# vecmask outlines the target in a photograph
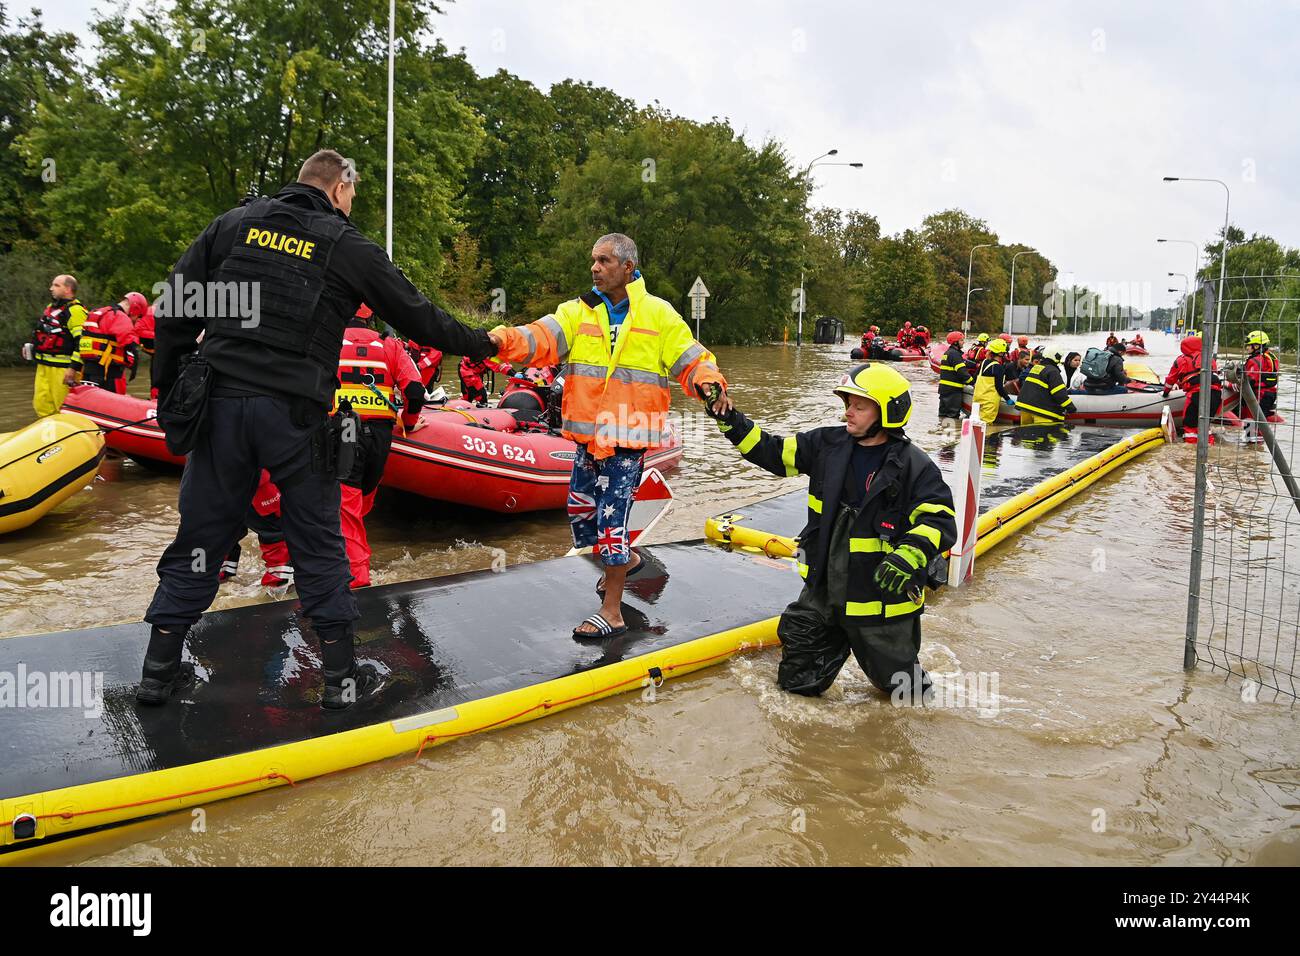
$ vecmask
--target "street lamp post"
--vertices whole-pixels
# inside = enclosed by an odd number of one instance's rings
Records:
[[[1215,318],[1210,353],[1211,358],[1217,354],[1217,342],[1222,311],[1222,302],[1225,294],[1226,266],[1229,239],[1228,235],[1230,206],[1230,190],[1226,183],[1220,180],[1211,178],[1167,177],[1162,178],[1167,182],[1204,182],[1217,183],[1225,189],[1225,212],[1220,259],[1220,275],[1216,298]],[[1210,363],[1202,361],[1201,384],[1202,394],[1209,394],[1210,382]],[[1208,403],[1202,403],[1201,418],[1208,420]],[[1208,427],[1204,422],[1202,428]]]
[[[969,315],[969,307],[971,295],[976,292],[985,291],[987,290],[983,287],[977,287],[973,289],[968,287],[966,298],[966,314]],[[969,321],[968,318],[964,324],[964,333],[968,335],[969,333]]]
[[[1191,240],[1158,238],[1156,243],[1167,243],[1188,244],[1193,246],[1195,256],[1193,277],[1197,281],[1189,283],[1191,295],[1191,302],[1184,315],[1184,333],[1188,327],[1186,319],[1190,317],[1193,323],[1195,319],[1195,301],[1199,283],[1200,258],[1201,248],[1199,244]]]
[[[1187,318],[1187,291],[1191,286],[1191,282],[1183,272],[1166,272],[1165,274],[1171,278],[1180,278],[1183,282],[1183,297],[1178,300],[1178,311],[1183,313],[1184,320]],[[1171,293],[1177,293],[1178,289],[1170,289]],[[1187,324],[1185,320],[1182,327],[1187,329]]]
[[[1008,317],[1008,323],[1013,322],[1014,296],[1015,262],[1021,255],[1032,254],[1035,250],[1025,250],[1013,255],[1011,271],[1009,301],[1008,305],[1010,310]],[[1009,328],[1004,331],[1010,331]]]
[[[976,245],[971,249],[968,261],[968,277],[966,301],[965,314],[962,331],[964,335],[968,336],[970,331],[969,312],[973,263],[973,253],[980,248],[991,247],[996,243],[985,243]]]
[[[802,261],[806,250],[806,246],[801,249],[801,275],[799,291],[799,305],[796,344],[800,348],[802,344],[802,325],[805,308],[805,269]],[[860,162],[836,163],[824,163],[820,162],[827,157],[834,156],[838,154],[838,149],[832,149],[816,158],[807,165],[803,173],[804,178],[808,178],[813,167],[817,165],[827,165],[846,166],[861,169],[864,164]]]

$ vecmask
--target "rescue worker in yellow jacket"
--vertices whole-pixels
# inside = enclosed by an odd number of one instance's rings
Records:
[[[22,351],[24,359],[37,362],[33,406],[36,414],[41,417],[57,413],[70,388],[78,379],[73,360],[88,312],[77,298],[78,282],[72,275],[59,275],[53,279],[50,286],[51,301],[33,329],[31,342],[24,344]]]
[[[626,576],[636,574],[644,562],[628,548],[628,512],[640,479],[645,451],[661,444],[667,432],[671,377],[691,396],[722,395],[727,386],[712,354],[694,339],[689,327],[669,302],[649,294],[638,268],[636,243],[623,234],[607,234],[596,241],[591,254],[592,290],[560,305],[553,314],[518,329],[499,325],[489,333],[499,351],[495,359],[526,367],[563,363],[562,434],[578,445],[567,504],[575,548],[595,547],[606,572],[596,587],[603,600],[602,609],[573,630],[576,638],[603,638],[625,633],[621,602]]]

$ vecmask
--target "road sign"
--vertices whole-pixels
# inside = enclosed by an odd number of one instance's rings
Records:
[[[695,331],[696,339],[699,340],[699,322],[705,318],[706,304],[705,300],[711,295],[698,275],[688,294],[692,302],[691,313],[696,326]]]

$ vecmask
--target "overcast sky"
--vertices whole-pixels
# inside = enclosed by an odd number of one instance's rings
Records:
[[[1158,235],[1206,242],[1223,222],[1223,190],[1215,184],[1161,183],[1162,175],[1213,177],[1229,183],[1234,224],[1300,246],[1300,0],[1209,2],[1021,2],[947,3],[828,0],[725,2],[661,0],[646,5],[578,0],[460,0],[446,5],[436,31],[452,50],[462,48],[481,75],[503,67],[543,88],[568,77],[592,81],[645,105],[652,101],[689,118],[727,117],[753,143],[775,137],[800,167],[833,147],[839,160],[864,162],[866,168],[817,167],[814,203],[870,211],[887,234],[918,225],[927,213],[956,206],[988,221],[1003,242],[1023,242],[1044,250],[1069,278],[1088,283],[1147,283],[1155,305],[1170,304],[1166,271],[1191,272],[1192,247],[1155,244]],[[47,24],[82,33],[94,0],[46,0]]]

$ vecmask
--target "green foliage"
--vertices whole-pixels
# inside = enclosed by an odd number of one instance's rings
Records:
[[[921,231],[942,293],[944,324],[951,329],[960,329],[965,318],[969,269],[969,288],[984,290],[970,295],[970,319],[972,331],[998,332],[1002,329],[1003,306],[1007,300],[1009,288],[1009,270],[1002,265],[997,236],[984,221],[976,219],[956,208],[928,215],[923,221]],[[974,251],[973,265],[971,257],[973,247],[986,243],[995,245]]]
[[[875,245],[866,268],[863,289],[866,305],[861,324],[864,329],[874,323],[886,334],[890,334],[906,322],[929,327],[936,338],[940,338],[947,327],[944,323],[944,295],[922,237],[914,231],[906,230],[898,235],[881,239]],[[850,324],[850,331],[861,332]]]
[[[40,196],[40,212],[54,238],[77,254],[77,269],[102,277],[112,289],[152,287],[210,218],[235,205],[246,192],[271,193],[293,178],[303,158],[327,145],[354,159],[363,177],[352,220],[373,238],[382,239],[388,6],[383,0],[356,0],[326,8],[303,0],[179,0],[165,8],[149,7],[130,20],[116,13],[93,24],[101,46],[97,60],[76,72],[66,96],[43,95],[32,129],[18,139],[31,171],[47,156],[56,159],[59,179]],[[471,110],[433,82],[434,68],[417,38],[436,9],[428,0],[417,0],[399,7],[396,109],[395,247],[399,261],[416,283],[435,284],[442,265],[441,247],[460,232],[454,202],[483,132]]]
[[[49,164],[39,163],[32,171],[13,148],[14,141],[29,132],[37,105],[44,98],[55,99],[66,95],[70,77],[77,74],[78,51],[75,37],[71,33],[49,34],[44,30],[38,12],[19,20],[11,33],[4,3],[0,2],[0,256],[17,243],[48,241],[35,207],[43,188],[42,174],[51,175]]]
[[[778,337],[790,314],[793,276],[797,280],[800,241],[803,233],[805,193],[802,181],[791,177],[786,157],[774,142],[751,148],[725,121],[695,123],[656,109],[646,109],[629,129],[609,131],[593,138],[587,162],[563,171],[553,207],[544,220],[541,238],[546,282],[524,311],[533,316],[590,287],[590,250],[595,239],[608,232],[625,232],[637,242],[648,289],[687,313],[686,294],[697,275],[703,277],[711,293],[703,336],[711,344],[758,342]]]
[[[880,226],[874,216],[861,211],[821,208],[813,212],[804,257],[807,273],[805,282],[807,315],[829,314],[841,318],[851,330],[858,323],[866,308],[865,285],[869,257],[880,238]]]

